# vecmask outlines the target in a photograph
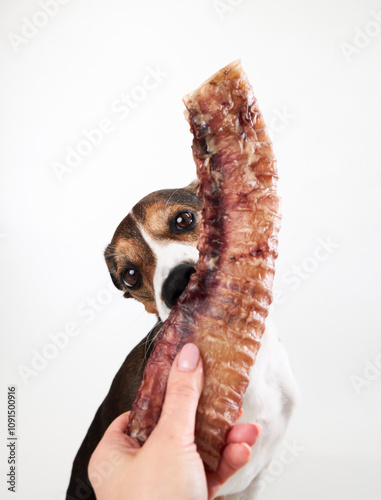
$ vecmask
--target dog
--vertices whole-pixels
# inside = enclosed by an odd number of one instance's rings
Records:
[[[130,410],[141,382],[145,364],[152,350],[156,335],[186,286],[198,260],[196,244],[202,209],[202,202],[197,196],[198,183],[194,182],[184,188],[156,191],[143,198],[120,223],[104,253],[109,272],[114,285],[123,292],[125,298],[133,298],[141,302],[148,313],[157,315],[158,322],[148,334],[129,354],[114,379],[109,392],[98,410],[74,461],[66,500],[95,500],[95,496],[88,478],[87,469],[91,455],[111,422],[122,413]],[[254,366],[250,374],[250,382],[244,397],[240,422],[259,423],[262,427],[262,432],[252,452],[250,462],[225,483],[219,494],[231,500],[254,500],[263,488],[263,477],[278,445],[283,437],[298,397],[298,391],[284,347],[280,342],[272,321],[268,318],[260,349]]]

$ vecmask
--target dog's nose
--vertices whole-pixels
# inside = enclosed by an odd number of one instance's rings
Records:
[[[194,265],[190,263],[184,263],[175,267],[169,274],[164,283],[162,287],[162,296],[163,300],[167,307],[171,309],[174,305],[186,287],[189,281],[190,277],[195,271]]]

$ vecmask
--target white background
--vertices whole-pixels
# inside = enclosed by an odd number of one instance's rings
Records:
[[[57,13],[34,33],[25,27],[25,18],[44,24],[40,2],[33,0],[2,0],[0,9],[1,171],[0,265],[1,269],[1,377],[0,398],[1,497],[34,500],[62,499],[67,486],[72,459],[120,364],[154,322],[138,303],[104,290],[113,289],[102,255],[118,223],[141,197],[160,188],[183,187],[196,176],[191,153],[191,135],[183,115],[182,97],[230,61],[241,57],[272,133],[279,166],[284,215],[276,284],[277,299],[272,311],[287,350],[303,396],[287,433],[286,443],[299,449],[287,465],[277,460],[269,477],[262,499],[313,500],[380,499],[381,435],[381,374],[368,363],[381,358],[379,294],[380,273],[381,21],[374,21],[372,10],[381,11],[381,1],[361,0],[275,1],[242,0],[220,0],[220,9],[214,0],[163,1],[82,0],[57,6]],[[13,496],[6,491],[6,391],[9,384],[18,385],[18,493]],[[93,130],[106,118],[111,121],[113,129],[73,170],[58,177],[52,165],[65,161],[68,147],[76,148],[84,138],[83,130]],[[81,331],[38,372],[22,380],[20,367],[32,368],[32,358],[52,342],[48,334],[58,334],[74,321]],[[149,90],[124,119],[112,106],[143,83],[149,67],[165,73],[155,89]],[[321,249],[321,241],[331,241],[330,254]],[[87,312],[92,298],[98,311],[91,316]],[[31,38],[14,42],[25,30]]]

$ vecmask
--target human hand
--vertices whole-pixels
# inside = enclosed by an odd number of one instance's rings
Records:
[[[168,380],[166,394],[160,420],[142,448],[136,440],[124,434],[129,418],[129,412],[121,414],[109,427],[92,455],[88,468],[89,478],[98,500],[213,500],[224,482],[239,469],[248,463],[251,453],[251,448],[255,443],[261,431],[259,426],[252,424],[236,424],[228,433],[217,472],[205,471],[204,466],[196,447],[194,435],[196,411],[203,384],[203,368],[198,348],[193,344],[186,344],[175,359]]]

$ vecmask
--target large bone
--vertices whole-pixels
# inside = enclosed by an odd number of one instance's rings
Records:
[[[196,426],[196,441],[200,455],[209,469],[216,470],[227,431],[238,419],[244,395],[249,382],[249,372],[254,363],[272,299],[271,292],[275,269],[274,262],[277,256],[278,233],[280,226],[279,199],[276,191],[277,171],[271,142],[251,87],[239,61],[235,61],[218,72],[184,99],[193,138],[193,153],[200,183],[199,194],[204,204],[197,246],[200,254],[195,273],[160,331],[145,370],[143,380],[133,407],[127,432],[142,443],[146,440],[158,421],[164,399],[166,384],[171,365],[177,353],[186,342],[194,342],[200,349],[204,365],[205,383],[197,411]]]

